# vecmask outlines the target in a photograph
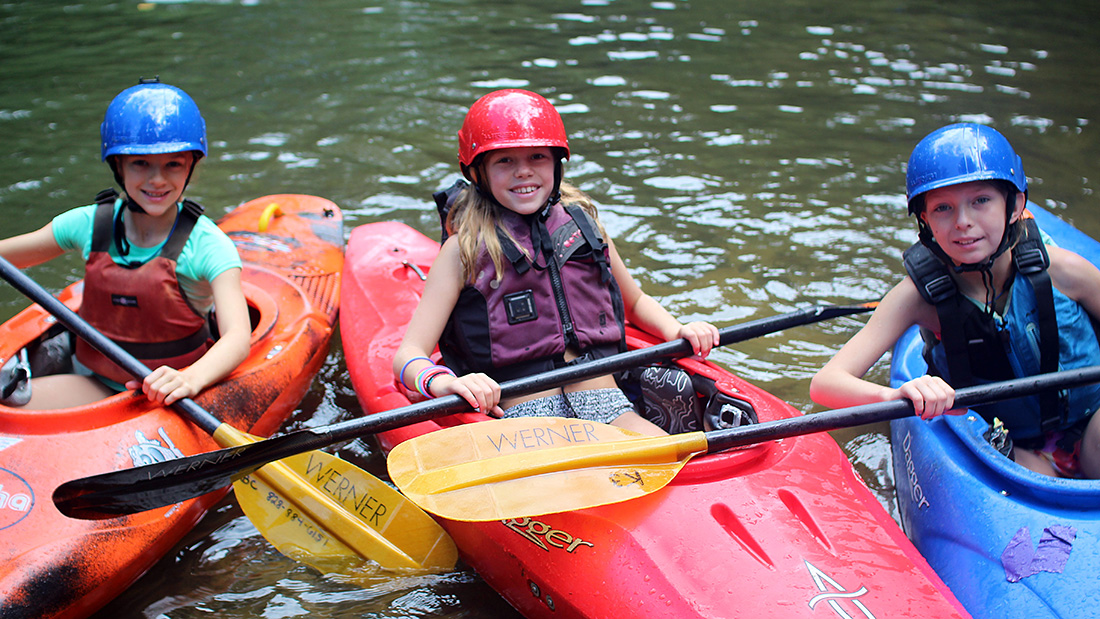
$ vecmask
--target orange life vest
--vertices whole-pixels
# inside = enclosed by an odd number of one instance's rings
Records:
[[[184,201],[173,230],[159,254],[143,264],[130,267],[117,264],[107,252],[116,234],[124,234],[121,225],[116,225],[114,214],[114,199],[99,198],[93,228],[92,245],[86,265],[84,291],[79,314],[94,327],[152,369],[164,365],[180,369],[200,358],[212,344],[208,318],[192,308],[180,287],[176,274],[177,259],[202,211],[202,207],[191,201]],[[97,374],[121,384],[133,377],[81,339],[77,339],[76,358],[85,366]]]

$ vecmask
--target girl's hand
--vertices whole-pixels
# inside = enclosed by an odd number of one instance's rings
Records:
[[[205,385],[198,384],[194,379],[183,372],[167,366],[161,366],[152,372],[142,381],[132,380],[127,382],[125,388],[135,390],[140,389],[150,401],[167,406],[181,399],[193,397],[199,393]]]
[[[458,395],[467,401],[475,411],[498,417],[503,416],[503,410],[499,407],[500,395],[500,385],[490,377],[482,373],[474,373],[456,377],[441,375],[431,380],[430,391],[435,398],[451,394]]]
[[[924,375],[907,382],[895,391],[899,397],[909,399],[914,405],[915,413],[923,419],[930,419],[950,411],[953,405],[955,393],[954,389],[941,378],[936,376]]]
[[[690,342],[694,354],[700,357],[706,357],[714,346],[718,345],[720,337],[718,328],[711,324],[706,322],[693,322],[681,327],[678,334],[679,338],[686,339]]]

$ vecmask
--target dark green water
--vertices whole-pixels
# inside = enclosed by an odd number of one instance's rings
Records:
[[[946,123],[968,119],[993,125],[1009,138],[1023,157],[1033,198],[1095,237],[1100,235],[1100,33],[1100,6],[1091,0],[1052,3],[964,0],[952,3],[867,0],[841,3],[789,0],[755,3],[720,0],[633,2],[602,0],[391,2],[318,1],[58,2],[21,0],[0,3],[0,205],[6,236],[40,227],[62,210],[87,202],[112,179],[99,159],[98,127],[109,99],[142,76],[157,76],[190,92],[205,114],[212,148],[189,192],[216,217],[249,198],[275,193],[312,193],[337,201],[351,226],[382,220],[401,220],[434,236],[438,230],[428,193],[456,179],[456,132],[470,102],[497,87],[524,87],[547,95],[563,113],[574,155],[566,173],[594,197],[629,266],[648,292],[685,319],[705,318],[721,326],[814,304],[876,300],[900,277],[899,254],[916,236],[903,204],[904,162],[919,137]],[[320,575],[277,555],[228,501],[196,530],[188,542],[100,615],[105,617],[508,617],[511,610],[469,570],[428,577],[376,576],[354,583]],[[770,336],[715,353],[713,358],[809,412],[808,379],[860,324],[853,318]],[[291,426],[320,425],[359,414],[338,342]],[[883,427],[835,434],[869,484],[889,507],[893,488]],[[64,259],[33,269],[31,275],[55,291],[81,275],[79,263]],[[341,454],[381,473],[382,466],[372,444],[354,443]],[[26,304],[15,291],[0,286],[0,317],[7,318]]]

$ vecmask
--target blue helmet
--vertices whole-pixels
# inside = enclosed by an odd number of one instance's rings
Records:
[[[200,157],[207,154],[205,122],[196,104],[190,96],[178,88],[155,81],[142,80],[138,85],[128,88],[115,97],[107,109],[101,128],[102,159],[106,161],[111,155],[146,155],[193,151]]]
[[[977,124],[964,123],[945,126],[929,134],[918,143],[909,159],[906,178],[909,215],[916,215],[922,207],[922,195],[931,190],[955,184],[981,180],[1002,180],[1010,182],[1018,191],[1027,195],[1027,181],[1023,170],[1022,161],[1004,136],[991,127]]]

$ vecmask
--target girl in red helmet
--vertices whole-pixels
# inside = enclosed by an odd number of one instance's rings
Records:
[[[954,404],[954,388],[1100,364],[1100,346],[1092,322],[1100,317],[1100,270],[1081,256],[1046,243],[1026,210],[1027,184],[1021,160],[1004,137],[989,126],[956,123],[931,132],[914,148],[906,168],[909,213],[917,218],[920,240],[903,254],[908,275],[886,295],[868,322],[812,379],[810,393],[815,402],[834,408],[904,398],[912,401],[917,414],[926,419],[948,412]],[[974,407],[990,423],[999,418],[1015,445],[1012,455],[1018,463],[1041,474],[1100,478],[1100,422],[1095,412],[1100,406],[1100,385],[1089,385],[1062,392],[1053,392]],[[930,372],[891,389],[861,378],[911,326],[920,325]]]
[[[458,394],[475,409],[499,416],[565,416],[610,423],[650,435],[664,432],[640,416],[609,375],[557,389],[501,401],[499,383],[553,369],[580,359],[599,358],[625,350],[624,329],[625,321],[668,340],[687,338],[695,353],[704,357],[719,340],[718,329],[704,321],[682,325],[633,280],[599,221],[594,204],[586,195],[562,180],[564,161],[571,155],[560,115],[545,98],[524,90],[511,89],[489,93],[471,106],[459,135],[459,158],[462,174],[473,184],[456,187],[446,209],[444,242],[428,276],[424,293],[392,365],[400,383],[429,397]],[[438,344],[445,364],[437,365],[428,357]]]
[[[34,377],[28,399],[4,402],[36,409],[55,409],[90,403],[126,389],[141,389],[151,401],[167,404],[193,396],[237,367],[247,357],[251,327],[241,283],[241,261],[232,242],[210,219],[202,215],[202,207],[181,197],[197,164],[207,151],[205,123],[196,104],[184,91],[155,80],[144,80],[116,96],[107,110],[101,129],[101,153],[124,192],[120,195],[112,189],[100,193],[94,204],[66,211],[38,230],[0,241],[0,254],[21,268],[42,263],[71,250],[81,251],[86,260],[85,283],[80,313],[87,322],[155,370],[140,382],[81,340],[76,343],[75,372]],[[211,335],[209,314],[216,304],[217,342]]]

